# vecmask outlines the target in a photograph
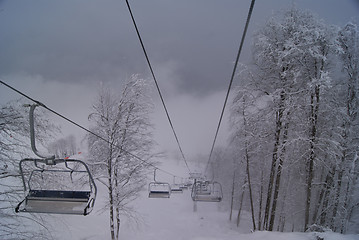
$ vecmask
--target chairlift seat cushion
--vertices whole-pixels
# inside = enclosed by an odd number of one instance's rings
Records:
[[[47,200],[52,201],[50,200],[57,201],[88,201],[90,197],[91,193],[92,192],[86,191],[75,191],[45,190],[30,190],[28,196],[27,195],[27,200],[31,199],[32,200]]]
[[[211,202],[220,202],[222,199],[222,197],[216,196],[200,195],[196,195],[193,200],[196,201]]]
[[[87,215],[88,202],[89,202],[91,192],[85,191],[67,191],[45,190],[30,190],[28,195],[25,200],[25,206],[21,211],[27,212],[42,213],[62,214],[66,214]]]
[[[170,192],[168,191],[150,191],[149,194],[149,198],[169,198],[170,196]]]
[[[211,195],[211,192],[209,191],[196,191],[196,194],[199,195]]]
[[[171,192],[178,193],[183,193],[183,189],[181,188],[173,188],[172,187]]]

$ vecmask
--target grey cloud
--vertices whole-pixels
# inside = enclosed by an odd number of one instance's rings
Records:
[[[96,1],[92,0],[74,1],[53,1],[38,0],[34,1],[2,1],[0,8],[0,72],[2,76],[19,72],[42,75],[44,79],[59,81],[86,81],[91,80],[112,81],[134,73],[139,73],[146,77],[150,77],[148,68],[124,1]],[[176,85],[181,91],[202,94],[225,89],[228,85],[250,1],[229,0],[181,1],[139,0],[130,2],[145,45],[156,73],[161,72],[161,68],[166,67],[168,62],[176,61]],[[308,8],[331,23],[344,24],[359,12],[355,6],[355,1],[342,1],[328,0],[324,1],[296,0],[296,5],[301,8]],[[274,0],[272,1],[257,1],[255,6],[249,31],[240,61],[245,62],[250,60],[251,32],[265,22],[272,12],[291,5],[285,0]]]

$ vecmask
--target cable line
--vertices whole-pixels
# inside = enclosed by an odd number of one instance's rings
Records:
[[[135,20],[129,3],[128,0],[126,0],[126,3],[134,26],[139,40],[144,54],[151,73],[155,83],[158,92],[163,106],[168,120],[172,130],[178,146],[182,157],[189,172],[190,173],[191,171],[189,167],[182,149],[178,138],[173,125],[163,97],[158,83],[151,64],[146,50],[143,42],[138,28]]]
[[[0,79],[0,83],[4,85],[14,91],[26,98],[34,102],[40,106],[41,106],[54,114],[67,121],[74,125],[91,134],[111,145],[121,149],[124,152],[137,159],[143,163],[146,164],[167,174],[176,177],[180,177],[178,176],[173,174],[154,165],[130,152],[129,152],[121,147],[114,144],[109,141],[96,133],[95,133],[79,124],[48,107],[39,101],[36,100],[32,98],[24,93],[9,85],[1,80]]]
[[[242,36],[239,48],[237,54],[234,67],[232,73],[230,81],[227,92],[222,110],[219,121],[216,131],[213,143],[211,149],[209,157],[204,173],[206,173],[207,170],[210,163],[211,157],[213,153],[214,148],[218,134],[222,120],[226,106],[228,99],[230,91],[233,81],[237,68],[239,59],[244,42],[246,34],[249,24],[253,9],[255,1],[256,0],[252,0],[250,5],[248,14],[244,30]]]

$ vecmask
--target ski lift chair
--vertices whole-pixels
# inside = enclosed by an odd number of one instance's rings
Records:
[[[172,184],[171,188],[171,192],[174,193],[183,193],[183,187],[182,189],[180,184]]]
[[[82,160],[68,159],[53,159],[50,164],[48,160],[42,159],[24,159],[20,161],[20,171],[26,195],[25,199],[18,204],[15,210],[17,212],[44,213],[57,214],[88,215],[93,209],[97,193],[97,189],[93,178],[86,164]],[[35,166],[35,169],[25,172],[23,168],[25,164],[28,166],[32,164]],[[78,166],[78,169],[73,169],[67,165],[72,163]],[[63,177],[61,179],[50,179],[54,175]],[[73,182],[73,175],[79,176],[75,182]],[[70,177],[72,183],[63,180]],[[66,182],[66,184],[56,183],[56,180],[60,180],[62,183]],[[45,175],[47,179],[43,179]],[[29,177],[24,176],[29,174]],[[51,187],[48,185],[55,185]]]
[[[190,179],[189,177],[190,180],[201,179],[203,178],[202,174],[198,172],[190,172],[192,173],[188,173],[190,174]]]
[[[200,181],[199,184],[196,185],[196,193],[199,195],[207,195],[211,194],[211,186],[208,181]]]
[[[155,168],[154,171],[154,181],[150,183],[149,184],[148,188],[149,194],[149,198],[170,198],[171,192],[171,187],[169,183],[165,182],[158,182],[156,179],[156,174],[157,168]]]
[[[184,178],[181,178],[181,183],[179,184],[179,188],[183,190],[181,191],[188,189],[188,187],[186,186]]]
[[[181,183],[179,187],[183,190],[189,189],[188,188],[188,186],[186,184],[182,183],[182,185]]]
[[[183,189],[180,187],[181,185],[176,183],[176,176],[173,176],[173,184],[171,186],[171,192],[176,193],[183,193]]]
[[[30,122],[30,133],[31,145],[33,152],[41,159],[33,159],[29,158],[21,160],[19,164],[20,174],[21,174],[24,190],[26,196],[24,200],[19,203],[15,209],[15,212],[43,213],[62,214],[88,215],[92,210],[94,206],[97,193],[97,188],[87,165],[82,160],[68,159],[55,159],[55,156],[46,156],[39,153],[36,148],[35,143],[34,118],[34,110],[40,104],[35,104],[30,106],[29,118]]]
[[[223,197],[221,184],[217,182],[201,181],[195,181],[192,188],[191,196],[193,201],[212,202],[219,202],[221,201]]]
[[[190,188],[192,188],[193,184],[193,181],[189,179],[184,183],[185,187],[187,187],[187,189]]]
[[[170,198],[171,190],[170,184],[169,183],[161,182],[151,182],[149,185],[149,198]]]

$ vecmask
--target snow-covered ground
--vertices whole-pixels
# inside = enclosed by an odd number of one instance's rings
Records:
[[[234,221],[230,222],[228,212],[221,212],[218,208],[218,203],[197,203],[197,212],[192,211],[194,204],[190,197],[190,191],[186,190],[183,194],[179,193],[175,194],[173,193],[169,199],[149,199],[147,191],[143,191],[138,199],[132,203],[140,217],[137,223],[123,219],[121,223],[120,239],[127,240],[236,240],[240,239],[257,240],[317,240],[317,236],[324,237],[325,240],[359,240],[359,235],[342,235],[334,233],[290,233],[268,232],[258,232],[250,233],[251,226],[249,214],[243,214],[239,228],[237,228]],[[107,193],[99,186],[99,192],[97,202],[94,211],[88,216],[76,216],[64,215],[50,216],[49,221],[56,222],[55,229],[52,230],[54,239],[81,239],[85,240],[100,239],[110,239],[109,226],[109,216],[107,211],[101,213],[100,209],[103,205]],[[168,164],[162,166],[173,170],[180,169],[178,174],[182,174],[182,170],[178,163]]]
[[[342,235],[334,233],[290,233],[268,232],[260,232],[250,233],[250,222],[249,216],[244,215],[240,228],[236,227],[234,222],[229,222],[227,212],[219,212],[217,203],[198,203],[197,208],[197,212],[193,212],[193,204],[188,190],[181,194],[172,194],[170,199],[149,199],[146,192],[142,193],[140,198],[135,201],[136,210],[143,216],[139,223],[123,221],[121,229],[120,239],[127,240],[235,240],[241,239],[256,240],[317,240],[316,236],[324,237],[325,240],[359,240],[359,235]],[[95,212],[86,217],[80,216],[60,216],[61,220],[57,225],[57,229],[54,233],[54,239],[110,239],[109,229],[108,225],[109,221],[107,212],[100,214]]]

